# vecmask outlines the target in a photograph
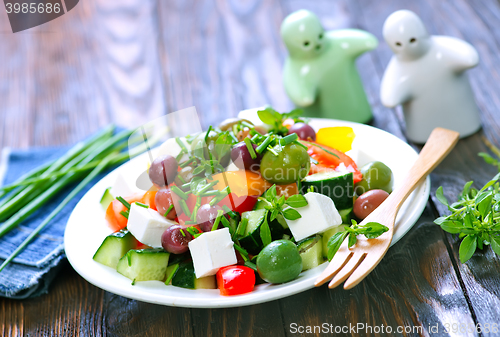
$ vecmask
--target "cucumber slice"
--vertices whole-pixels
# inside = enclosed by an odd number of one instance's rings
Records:
[[[328,230],[323,233],[322,234],[322,250],[323,256],[326,260],[328,251],[327,246],[328,241],[335,233],[344,231],[346,226],[347,225],[341,225],[336,227],[335,227]]]
[[[195,281],[195,289],[217,289],[216,275],[210,275],[212,276],[207,276],[200,278],[196,278]]]
[[[303,194],[306,194],[308,188],[313,187],[315,192],[323,194],[331,198],[334,202],[337,210],[353,208],[354,187],[353,176],[351,172],[347,173],[343,173],[332,171],[328,172],[324,172],[318,173],[308,176],[303,180],[301,189]]]
[[[101,207],[102,207],[105,212],[109,206],[110,203],[115,199],[111,192],[110,193],[111,188],[107,188],[103,194],[100,201]]]
[[[215,275],[212,275],[200,278],[196,278],[193,263],[192,261],[186,261],[179,263],[179,267],[175,273],[172,278],[171,284],[175,286],[191,289],[215,289],[217,288]],[[172,270],[176,267],[172,266],[168,266]],[[168,269],[167,272],[168,275]]]
[[[265,214],[266,209],[258,209],[258,210],[243,212],[242,215],[242,219],[245,218],[249,221],[248,222],[245,231],[245,236],[246,236],[256,231],[261,224],[263,222]]]
[[[262,200],[258,200],[256,204],[255,205],[253,210],[257,210],[264,209],[267,204],[266,202]]]
[[[93,256],[93,260],[100,263],[110,267],[116,269],[118,263],[121,258],[130,250],[136,247],[136,241],[130,232],[126,230],[121,230],[121,231],[111,234],[104,239],[101,245]]]
[[[325,261],[323,257],[322,239],[321,235],[317,235],[301,240],[297,245],[302,261],[303,267],[302,271],[308,270],[317,267]]]
[[[351,219],[355,218],[354,217],[353,208],[348,208],[350,209],[345,209],[339,210],[339,213],[342,219],[342,224],[352,225],[351,224]]]
[[[247,227],[245,231],[245,236],[239,240],[241,246],[247,250],[250,254],[254,255],[258,254],[263,247],[262,241],[260,237],[260,226],[262,225],[266,211],[265,209],[260,209],[258,210],[250,211],[242,213],[242,218],[248,219]],[[271,233],[272,240],[282,239],[284,233],[289,233],[289,229],[283,226],[287,226],[286,221],[279,216],[274,220],[270,222],[270,218],[267,219]],[[286,224],[282,224],[283,221]]]
[[[121,274],[134,281],[163,280],[166,278],[167,267],[170,254],[161,248],[152,249],[130,250],[119,261],[117,267],[117,271]]]

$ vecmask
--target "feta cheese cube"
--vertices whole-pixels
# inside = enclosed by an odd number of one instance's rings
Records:
[[[161,237],[164,231],[171,226],[177,224],[176,222],[169,220],[162,216],[156,211],[150,208],[141,207],[134,203],[131,206],[130,212],[128,220],[127,228],[137,240],[151,247],[162,247],[161,242]]]
[[[130,196],[136,192],[130,184],[123,176],[122,174],[118,174],[117,178],[116,178],[115,182],[111,188],[110,193],[115,197],[125,197]]]
[[[289,227],[296,241],[301,240],[314,234],[323,232],[329,229],[340,225],[342,222],[341,216],[337,210],[332,199],[320,193],[310,192],[304,195],[309,205],[295,209],[300,213],[301,218],[294,220],[286,220]]]
[[[170,138],[161,145],[159,149],[158,156],[169,155],[173,156],[172,157],[176,158],[179,153],[181,152],[181,148],[177,142],[175,138]],[[189,150],[191,146],[187,142],[184,137],[179,137],[179,139],[185,146],[188,150]],[[180,163],[185,161],[189,158],[189,154],[183,154],[179,161]]]
[[[199,278],[211,275],[215,275],[219,268],[235,264],[237,263],[237,259],[233,245],[234,245],[228,228],[225,228],[204,233],[195,239],[189,242],[189,248],[192,258],[195,270],[196,278]]]

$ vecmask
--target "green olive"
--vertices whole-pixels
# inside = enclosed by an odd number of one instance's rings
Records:
[[[363,179],[355,185],[355,190],[357,195],[359,196],[370,190],[379,189],[386,191],[388,193],[392,193],[393,183],[393,174],[390,168],[383,163],[378,161],[373,161],[363,166],[360,170],[363,175]]]
[[[276,145],[273,149],[277,154],[276,156],[272,151],[266,151],[262,159],[260,167],[261,174],[263,178],[272,183],[279,184],[289,184],[305,178],[309,172],[310,168],[310,158],[306,149],[299,145],[292,143],[285,146]]]
[[[271,283],[282,283],[290,281],[296,278],[302,270],[302,260],[297,247],[294,243],[288,240],[276,240],[267,245],[259,254],[257,258],[256,264],[259,275],[264,280]]]

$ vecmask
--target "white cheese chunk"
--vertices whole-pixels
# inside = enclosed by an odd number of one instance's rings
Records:
[[[235,264],[237,263],[237,259],[233,245],[234,245],[228,228],[225,228],[204,233],[195,239],[189,242],[189,248],[193,261],[196,277],[199,278],[216,274],[219,268]]]
[[[320,193],[310,192],[304,195],[309,205],[295,209],[300,213],[301,218],[294,220],[286,220],[291,231],[296,241],[298,241],[315,234],[323,232],[329,229],[340,225],[342,222],[341,216],[336,208],[332,199]]]
[[[170,138],[161,145],[158,152],[158,156],[169,155],[170,155],[176,159],[177,155],[181,152],[181,148],[177,142],[175,138]],[[184,137],[179,137],[179,139],[185,146],[189,151],[190,148],[190,143],[189,145]],[[190,157],[186,154],[185,154],[180,158],[179,162],[181,163],[187,160]]]
[[[118,174],[116,179],[115,182],[111,188],[110,193],[115,197],[126,197],[130,196],[136,192],[130,184],[123,176],[122,174]]]
[[[151,247],[162,247],[161,242],[161,237],[164,231],[171,226],[177,224],[176,222],[169,220],[162,216],[156,211],[150,208],[145,208],[133,203],[131,207],[127,225],[127,228],[137,240]]]

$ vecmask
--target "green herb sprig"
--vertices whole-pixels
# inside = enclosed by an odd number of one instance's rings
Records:
[[[305,122],[305,120],[300,118],[303,112],[301,109],[295,109],[289,112],[285,113],[280,113],[276,111],[271,107],[266,107],[266,108],[257,112],[258,115],[262,122],[271,126],[270,133],[272,133],[284,136],[288,133],[288,129],[283,125],[283,120],[290,118],[297,122]]]
[[[439,225],[445,231],[452,234],[458,234],[462,241],[459,248],[459,259],[463,263],[469,260],[477,249],[483,249],[485,245],[491,245],[491,247],[496,254],[500,255],[500,182],[500,172],[495,177],[488,182],[479,190],[472,188],[473,181],[466,183],[456,202],[450,205],[444,195],[442,186],[437,189],[436,194],[436,198],[451,211],[450,215],[437,218],[434,222]]]
[[[389,228],[379,223],[375,222],[370,222],[364,225],[359,225],[355,220],[351,220],[352,226],[350,227],[346,226],[343,231],[335,233],[329,240],[327,244],[328,251],[326,256],[330,262],[341,246],[344,240],[348,237],[348,247],[354,246],[357,242],[357,235],[364,235],[368,239],[372,239],[378,237],[389,230]]]
[[[278,216],[282,216],[286,219],[291,220],[296,220],[302,217],[300,214],[295,208],[305,207],[308,203],[305,197],[301,194],[293,195],[286,199],[285,196],[277,197],[276,185],[274,185],[267,190],[263,197],[259,197],[259,200],[264,201],[266,210],[263,223],[260,228],[260,233],[261,239],[264,245],[265,246],[272,242],[271,234],[267,218],[269,217],[270,221],[274,221]]]

